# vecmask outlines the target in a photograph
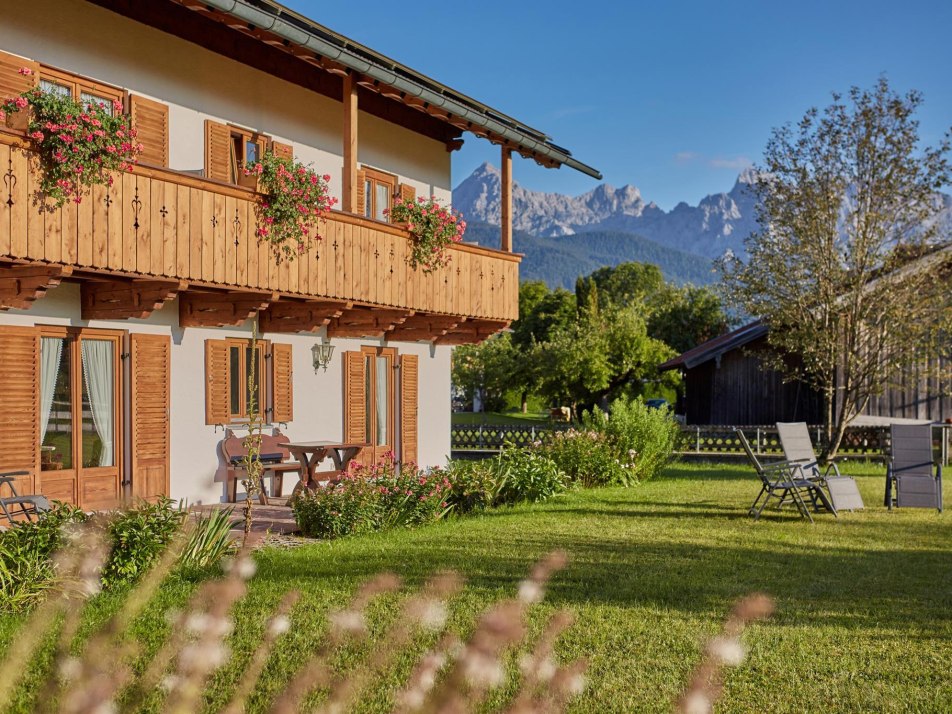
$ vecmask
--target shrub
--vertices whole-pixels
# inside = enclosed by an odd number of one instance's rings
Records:
[[[679,431],[678,425],[669,413],[663,410],[649,408],[640,400],[629,400],[621,398],[612,403],[610,413],[606,414],[597,408],[582,417],[585,428],[604,434],[615,456],[624,467],[622,485],[629,485],[652,478],[671,460]]]
[[[496,503],[500,478],[497,458],[474,460],[454,460],[449,463],[447,470],[450,489],[446,500],[456,512],[461,514],[483,510],[492,506]]]
[[[571,429],[563,432],[557,432],[540,447],[547,455],[571,481],[587,487],[616,484],[623,484],[627,482],[626,465],[620,461],[606,434],[600,431]]]
[[[112,545],[111,555],[103,567],[101,577],[103,586],[108,588],[133,582],[151,567],[171,541],[183,523],[185,511],[176,507],[171,499],[161,498],[155,504],[140,500],[134,507],[119,512],[109,525],[108,531]]]
[[[424,471],[412,464],[404,464],[399,467],[390,454],[379,463],[370,467],[356,465],[335,484],[299,493],[291,502],[295,520],[306,536],[332,538],[393,527],[409,527],[439,520],[452,508],[446,499],[451,488],[445,472],[438,469]]]
[[[550,458],[541,449],[506,448],[497,458],[498,463],[497,472],[498,477],[496,503],[512,504],[525,501],[530,502],[542,501],[565,490],[568,486],[568,478]]]
[[[235,553],[236,543],[230,532],[233,524],[233,509],[227,508],[213,511],[206,515],[198,515],[195,519],[178,561],[183,567],[200,568],[209,568],[217,564],[224,558]]]
[[[395,199],[392,210],[384,210],[394,222],[405,223],[412,239],[411,251],[409,262],[414,269],[420,267],[425,274],[447,264],[449,257],[446,252],[447,245],[461,241],[467,226],[460,213],[441,205],[433,195],[428,199],[421,197],[415,200]]]

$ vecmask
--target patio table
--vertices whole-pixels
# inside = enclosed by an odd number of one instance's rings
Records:
[[[300,474],[300,481],[291,493],[295,494],[303,488],[313,488],[317,487],[316,470],[317,466],[329,455],[334,462],[335,470],[332,474],[338,474],[346,470],[350,462],[361,450],[370,445],[365,443],[343,443],[331,441],[307,441],[305,442],[289,442],[284,445],[301,465]]]

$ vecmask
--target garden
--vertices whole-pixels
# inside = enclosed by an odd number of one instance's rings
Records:
[[[9,711],[90,711],[113,696],[118,711],[327,711],[339,706],[356,711],[668,711],[678,702],[691,712],[693,684],[701,676],[701,707],[721,690],[717,711],[944,711],[950,699],[952,560],[947,548],[952,527],[933,511],[870,507],[863,512],[818,516],[813,527],[790,511],[769,511],[756,522],[746,512],[760,484],[748,466],[669,463],[675,430],[666,416],[635,401],[617,403],[609,416],[596,411],[575,428],[527,449],[508,449],[495,459],[453,463],[444,471],[396,470],[389,462],[294,503],[303,530],[321,538],[293,547],[265,547],[233,559],[225,520],[204,519],[179,535],[185,515],[168,503],[144,504],[106,523],[84,552],[103,551],[99,570],[90,571],[89,557],[64,558],[94,531],[74,527],[88,516],[61,508],[45,521],[1,533],[2,587],[0,700]],[[882,502],[883,466],[856,461],[848,466],[868,505]],[[745,631],[740,636],[734,604],[755,592],[767,596]],[[12,564],[33,562],[34,572],[17,574]],[[50,566],[72,577],[54,579]]]

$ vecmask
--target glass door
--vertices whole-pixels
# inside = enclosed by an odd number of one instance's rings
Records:
[[[394,452],[394,415],[396,411],[393,374],[396,352],[393,348],[382,348],[364,347],[366,411],[367,441],[371,446],[372,459],[375,464],[388,452]]]
[[[120,359],[121,333],[92,330],[59,330],[51,328],[42,330],[40,356],[41,363],[40,378],[41,492],[49,498],[66,501],[89,510],[114,507],[120,498],[120,465],[121,425],[120,394],[121,380]]]

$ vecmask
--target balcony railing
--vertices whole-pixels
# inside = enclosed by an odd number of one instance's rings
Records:
[[[96,187],[82,202],[51,211],[36,201],[38,159],[21,137],[0,132],[0,258],[10,263],[43,263],[73,267],[73,277],[89,272],[136,278],[184,281],[190,289],[221,289],[269,292],[279,298],[337,300],[369,307],[379,306],[423,314],[458,316],[500,325],[518,317],[518,255],[463,244],[451,247],[450,265],[428,275],[409,266],[410,236],[401,228],[334,211],[319,231],[323,240],[313,242],[308,252],[291,261],[276,262],[268,244],[257,242],[253,191],[170,170],[141,166],[117,176],[112,187]]]

